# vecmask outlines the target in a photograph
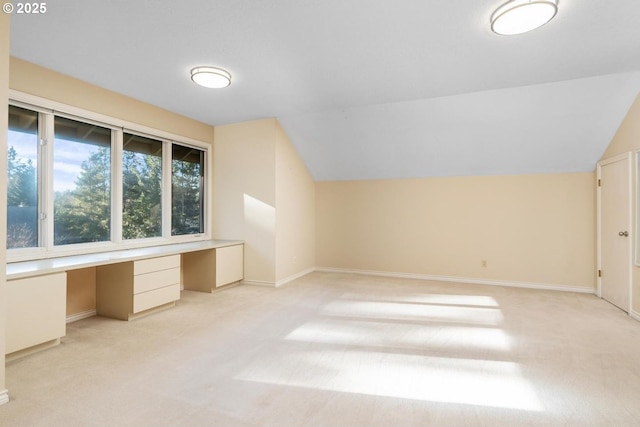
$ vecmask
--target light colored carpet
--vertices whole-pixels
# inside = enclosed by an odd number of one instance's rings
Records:
[[[427,426],[640,426],[640,324],[609,304],[592,295],[315,272],[279,289],[239,286],[214,294],[184,291],[178,307],[131,322],[95,317],[70,324],[61,346],[8,363],[7,378],[11,401],[0,408],[0,426],[30,426]]]

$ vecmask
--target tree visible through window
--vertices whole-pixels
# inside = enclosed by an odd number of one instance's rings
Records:
[[[95,125],[80,122],[56,116],[54,123],[55,135],[53,156],[54,166],[54,245],[106,241],[110,240],[111,204],[111,130]]]
[[[38,113],[14,106],[9,106],[9,122],[7,162],[8,170],[7,205],[7,238],[6,245],[7,249],[37,247],[39,234],[38,219],[37,161],[38,143]]]
[[[204,232],[204,203],[203,199],[204,183],[204,151],[189,147],[173,144],[172,149],[172,235],[198,234]]]
[[[162,236],[162,142],[132,134],[124,133],[123,138],[123,200],[122,233],[123,239],[132,239]]]

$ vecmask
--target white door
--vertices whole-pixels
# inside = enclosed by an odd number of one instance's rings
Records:
[[[631,156],[626,154],[602,161],[598,164],[599,192],[599,252],[601,276],[600,281],[600,296],[628,313],[630,306],[631,272],[631,251],[632,247],[631,224]]]

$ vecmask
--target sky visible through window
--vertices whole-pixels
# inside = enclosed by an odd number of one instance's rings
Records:
[[[75,187],[75,181],[81,171],[82,162],[89,158],[89,156],[97,150],[97,147],[89,144],[80,144],[60,138],[56,138],[55,142],[56,146],[56,154],[54,164],[54,173],[55,191],[60,191],[73,190]],[[11,130],[9,130],[9,145],[15,149],[19,157],[25,161],[31,160],[33,166],[37,165],[37,146],[33,144],[33,138],[32,134]]]
[[[73,190],[76,186],[75,181],[81,173],[82,167],[82,163],[88,159],[92,154],[98,151],[99,147],[89,144],[84,144],[56,137],[55,143],[54,168],[54,192],[60,191]]]

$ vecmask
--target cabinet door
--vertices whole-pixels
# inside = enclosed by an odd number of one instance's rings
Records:
[[[216,249],[216,287],[239,281],[243,279],[243,245],[236,245]]]
[[[66,333],[66,272],[8,281],[6,288],[7,306],[6,329],[6,346],[5,350],[7,354],[63,337]]]

